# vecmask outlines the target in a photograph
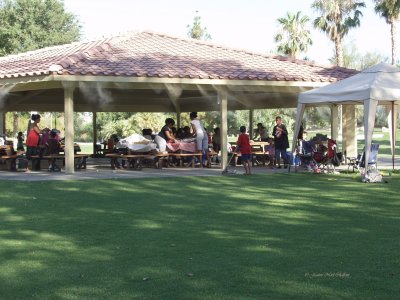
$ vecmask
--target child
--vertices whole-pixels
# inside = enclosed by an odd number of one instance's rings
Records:
[[[275,149],[274,140],[272,138],[268,138],[268,141],[269,145],[267,147],[268,154],[270,159],[270,162],[269,167],[273,169],[275,166]]]
[[[244,175],[251,175],[251,162],[250,164],[251,158],[251,148],[249,136],[246,132],[246,127],[241,125],[240,129],[240,133],[241,132],[238,138],[237,144],[239,148],[241,155],[242,162],[245,169],[245,171]]]
[[[219,160],[218,155],[220,151],[221,148],[220,143],[220,129],[221,128],[218,127],[214,128],[214,135],[212,136],[212,140],[213,150],[217,153],[216,160],[215,160],[217,164],[219,164]]]
[[[16,154],[17,155],[16,160],[16,168],[18,171],[22,171],[26,172],[30,171],[28,169],[28,161],[25,156],[24,150],[18,150]]]
[[[46,143],[46,145],[45,154],[50,156],[53,155],[58,155],[61,149],[60,144],[56,137],[57,137],[57,132],[52,130],[50,133],[50,136]],[[48,171],[61,171],[60,167],[56,164],[56,158],[51,158],[53,159],[49,159],[49,166]]]
[[[23,144],[24,139],[23,134],[21,131],[19,133],[18,131],[17,140],[17,151],[23,151],[25,150]]]

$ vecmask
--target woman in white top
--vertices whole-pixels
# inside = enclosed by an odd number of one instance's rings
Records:
[[[208,136],[203,124],[198,118],[197,120],[197,112],[191,112],[190,114],[192,133],[196,138],[197,148],[197,150],[202,152],[203,154],[203,164],[204,164],[206,160],[206,156],[208,149]]]

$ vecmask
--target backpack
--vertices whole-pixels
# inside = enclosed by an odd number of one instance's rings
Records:
[[[383,181],[382,176],[377,169],[371,169],[367,171],[364,177],[363,182],[376,183],[382,182]]]

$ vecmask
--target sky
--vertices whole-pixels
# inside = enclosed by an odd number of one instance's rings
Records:
[[[313,0],[149,0],[63,0],[67,11],[74,13],[81,22],[83,34],[83,40],[91,40],[130,31],[149,31],[167,34],[173,36],[187,38],[188,26],[192,24],[197,11],[201,19],[201,24],[206,27],[212,38],[211,42],[217,44],[234,48],[248,50],[253,52],[267,54],[276,49],[274,38],[279,29],[277,18],[284,17],[287,12],[295,12],[300,11],[314,20],[318,15],[311,7]],[[344,42],[348,44],[354,42],[360,53],[373,52],[389,57],[391,52],[390,27],[384,19],[375,14],[372,0],[365,0],[366,6],[363,10],[363,15],[360,27],[350,31]],[[313,44],[307,53],[300,57],[306,56],[318,63],[327,64],[334,52],[334,45],[325,34],[313,29],[310,23]]]

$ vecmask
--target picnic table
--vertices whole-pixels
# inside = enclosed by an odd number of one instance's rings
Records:
[[[190,162],[190,164],[194,169],[195,165],[195,161],[194,157],[197,157],[200,163],[200,167],[202,167],[202,159],[203,155],[202,152],[197,150],[197,144],[195,139],[190,139],[186,140],[176,140],[175,142],[171,143],[167,143],[167,147],[169,151],[170,149],[169,156],[171,157],[175,157],[179,162],[179,166],[182,167],[184,166],[184,159],[192,157],[193,158]]]
[[[252,159],[252,166],[259,165],[265,166],[266,162],[269,157],[269,151],[267,150],[267,146],[269,146],[269,142],[261,141],[251,141]],[[241,158],[241,153],[236,151],[235,151],[230,154],[234,156],[234,164],[236,167],[238,159],[240,156]],[[261,161],[257,160],[261,158]]]

